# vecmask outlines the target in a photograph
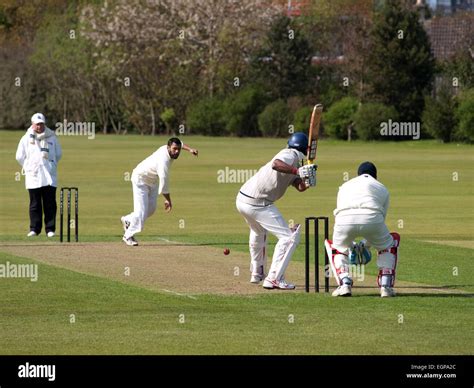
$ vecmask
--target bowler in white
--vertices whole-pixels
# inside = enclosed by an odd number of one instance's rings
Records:
[[[137,165],[132,174],[131,179],[133,190],[134,211],[120,218],[124,231],[123,241],[130,246],[136,246],[139,244],[133,235],[143,230],[145,221],[154,214],[157,204],[157,199],[160,194],[165,198],[164,205],[165,211],[169,212],[172,208],[172,204],[169,185],[170,171],[172,162],[178,158],[182,148],[196,156],[198,155],[198,150],[193,149],[182,143],[180,139],[176,138],[171,138],[166,145],[161,146],[158,150]]]

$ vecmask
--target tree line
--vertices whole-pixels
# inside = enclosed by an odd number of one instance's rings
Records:
[[[372,0],[310,0],[298,17],[287,17],[285,11],[286,1],[239,0],[161,0],[149,1],[49,0],[19,4],[12,0],[3,0],[0,4],[0,128],[24,128],[32,111],[41,111],[47,115],[49,123],[69,121],[92,122],[104,133],[170,134],[175,133],[242,136],[286,136],[293,131],[307,130],[312,105],[320,101],[325,106],[324,131],[326,135],[341,138],[380,139],[380,121],[422,122],[422,136],[445,140],[473,140],[473,60],[467,49],[445,63],[437,63],[431,52],[429,38],[411,1],[389,0],[375,6]],[[453,77],[461,81],[456,86],[448,83]]]

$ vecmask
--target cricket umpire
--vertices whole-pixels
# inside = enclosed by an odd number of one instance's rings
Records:
[[[41,113],[35,113],[31,119],[31,125],[21,139],[18,146],[16,154],[16,159],[22,168],[25,175],[25,186],[29,193],[30,203],[29,208],[30,226],[30,230],[27,236],[32,237],[39,235],[42,229],[42,219],[44,211],[45,230],[48,237],[54,237],[55,233],[55,226],[57,207],[56,197],[57,177],[57,167],[62,155],[61,146],[54,132],[46,126],[46,121],[45,116]]]

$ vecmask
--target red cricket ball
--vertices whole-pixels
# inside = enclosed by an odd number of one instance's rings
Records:
[[[226,248],[225,248],[223,252],[225,254],[223,255],[228,255],[230,253],[230,249]]]

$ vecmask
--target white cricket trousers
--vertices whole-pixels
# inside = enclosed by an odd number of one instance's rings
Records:
[[[347,224],[338,222],[336,217],[336,223],[334,227],[332,245],[336,249],[341,253],[331,257],[331,266],[334,274],[339,283],[342,284],[342,280],[346,277],[350,278],[348,255],[353,241],[358,237],[364,237],[367,241],[367,246],[372,246],[379,252],[391,247],[394,241],[393,238],[384,222],[378,222],[374,223],[369,221],[365,222],[362,216],[359,224]],[[382,254],[378,253],[377,258],[377,265],[380,270],[386,269],[391,270],[395,270],[397,257],[387,252]]]
[[[278,243],[276,244],[270,269],[268,273],[267,279],[280,281],[284,279],[284,274],[294,251],[299,243],[299,228],[295,231],[289,228],[287,223],[275,205],[261,206],[256,206],[245,203],[236,198],[236,206],[239,212],[244,218],[250,228],[249,245],[251,260],[251,267],[252,275],[259,275],[258,271],[261,266],[265,269],[267,254],[267,232],[271,233],[278,238]]]
[[[158,194],[158,185],[151,186],[147,185],[132,177],[133,197],[134,208],[133,212],[125,216],[125,220],[129,222],[130,225],[125,234],[126,239],[132,237],[133,235],[142,231],[144,227],[145,220],[151,216],[156,210]]]
[[[358,237],[362,237],[366,239],[369,245],[380,251],[385,249],[391,246],[393,239],[385,223],[372,223],[350,224],[341,224],[336,221],[333,233],[333,247],[343,253],[348,253],[353,241]]]

